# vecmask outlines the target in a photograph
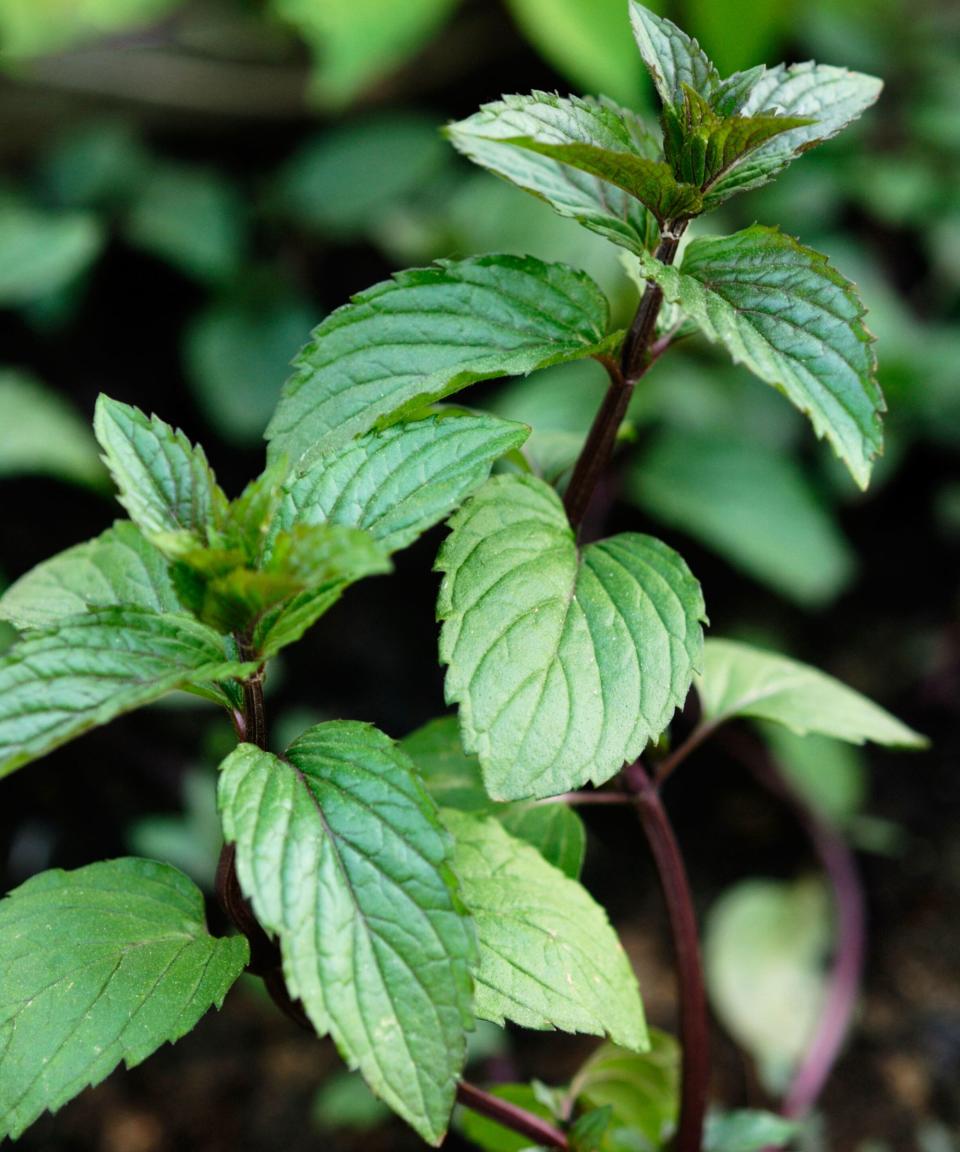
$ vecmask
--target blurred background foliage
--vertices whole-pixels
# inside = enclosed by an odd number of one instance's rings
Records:
[[[585,268],[607,292],[616,321],[627,324],[639,292],[631,267],[610,244],[454,155],[437,128],[505,92],[534,88],[604,94],[653,116],[653,93],[633,44],[622,0],[0,0],[0,581],[103,528],[118,514],[87,426],[99,390],[157,412],[203,442],[230,492],[262,467],[261,437],[294,353],[324,315],[397,267],[487,251],[525,252]],[[950,0],[662,0],[651,5],[696,34],[722,70],[811,58],[873,72],[886,80],[882,102],[852,130],[795,164],[770,187],[730,202],[708,225],[718,231],[771,222],[826,253],[867,300],[887,402],[886,451],[868,493],[860,494],[788,404],[695,340],[684,341],[646,378],[631,407],[615,477],[603,497],[617,526],[651,528],[679,547],[703,582],[715,631],[769,642],[848,680],[935,737],[932,756],[895,764],[825,740],[769,734],[796,787],[865,852],[875,940],[861,1031],[825,1102],[826,1125],[807,1134],[807,1148],[948,1150],[960,1118],[960,856],[956,828],[960,632],[956,619],[960,483],[960,8]],[[720,1040],[717,1093],[753,1103],[781,1085],[819,1003],[831,912],[796,828],[718,753],[687,768],[669,795],[707,922],[707,954],[717,1015],[757,1065],[747,1066]],[[117,1078],[47,1123],[32,1148],[313,1147],[322,1128],[346,1148],[404,1144],[353,1077],[335,1078],[310,1102],[334,1060],[265,1018],[253,991],[232,1022],[205,1023],[194,1064],[177,1049],[116,1087]],[[230,736],[186,704],[120,723],[5,784],[0,814],[0,869],[7,887],[50,863],[71,865],[126,850],[168,858],[209,884],[219,842],[209,772]],[[358,589],[288,660],[271,686],[277,740],[331,714],[373,719],[397,737],[443,709],[433,641],[433,536],[401,560],[394,582]],[[544,477],[562,485],[604,388],[603,370],[586,363],[475,390],[476,402],[533,425],[527,458]],[[653,1021],[670,1025],[672,997],[661,915],[645,863],[626,878],[616,853],[636,851],[633,835],[591,815],[590,879],[613,911],[641,973]],[[496,1029],[478,1039],[476,1056],[491,1077],[567,1077],[583,1049],[530,1039],[511,1046]],[[197,1078],[181,1117],[166,1117],[154,1098],[190,1067]],[[282,1102],[263,1102],[249,1084],[251,1061]],[[216,1099],[231,1117],[212,1130],[201,1115]],[[242,1035],[261,1055],[222,1055]]]

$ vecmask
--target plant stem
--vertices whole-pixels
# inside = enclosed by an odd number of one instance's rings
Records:
[[[466,1081],[461,1080],[457,1087],[457,1099],[460,1104],[495,1121],[542,1146],[565,1150],[569,1148],[569,1141],[564,1133],[539,1117],[512,1103],[488,1093]]]
[[[610,375],[610,383],[577,461],[565,495],[564,502],[569,521],[574,528],[579,528],[599,479],[605,472],[612,457],[617,434],[625,415],[636,383],[645,373],[653,361],[650,351],[663,298],[662,289],[648,281],[629,332],[625,339],[620,364],[606,357],[601,360]],[[663,263],[671,264],[686,224],[682,222],[675,225],[666,224],[654,257]]]
[[[708,722],[697,725],[681,744],[655,765],[653,770],[655,783],[658,789],[684,760],[709,737],[713,734],[716,728],[715,724]]]
[[[681,853],[658,791],[640,763],[636,762],[623,771],[625,783],[634,792],[639,817],[652,852],[669,917],[678,976],[682,1054],[682,1077],[680,1111],[674,1145],[675,1152],[700,1152],[708,1093],[709,1069],[709,1027],[696,920],[691,893]]]

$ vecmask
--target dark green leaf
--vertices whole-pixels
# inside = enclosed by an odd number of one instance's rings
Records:
[[[613,1116],[612,1108],[608,1105],[583,1114],[577,1118],[570,1130],[569,1140],[572,1152],[599,1152],[603,1145],[604,1138],[611,1124]]]
[[[465,1108],[460,1113],[460,1127],[465,1138],[487,1152],[522,1152],[536,1148],[527,1137],[523,1136],[487,1117]],[[526,1084],[500,1084],[490,1089],[492,1095],[517,1106],[548,1122],[554,1122],[554,1116],[538,1097],[533,1087]]]
[[[16,1138],[46,1110],[55,1111],[89,1085],[99,1083],[122,1062],[130,1069],[166,1043],[175,1041],[191,1030],[212,1004],[218,1007],[248,961],[248,947],[244,937],[215,939],[206,928],[202,893],[183,875],[165,864],[129,858],[94,864],[72,872],[48,871],[34,877],[0,902],[0,944],[4,957],[0,972],[0,1137]]]

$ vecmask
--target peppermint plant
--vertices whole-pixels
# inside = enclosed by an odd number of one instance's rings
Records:
[[[661,801],[660,785],[692,750],[729,722],[744,716],[849,741],[916,747],[922,738],[877,706],[812,667],[726,639],[703,640],[706,608],[698,580],[671,546],[641,531],[586,538],[583,519],[611,462],[632,390],[675,341],[698,331],[803,411],[863,488],[881,446],[882,397],[874,376],[874,350],[857,290],[821,255],[769,225],[687,239],[701,216],[773,178],[796,158],[858,117],[880,94],[876,79],[813,62],[721,76],[694,39],[630,0],[635,41],[663,103],[659,130],[611,101],[542,93],[506,96],[446,130],[458,151],[624,249],[644,287],[629,330],[612,330],[605,296],[583,271],[529,257],[489,254],[406,271],[361,293],[313,329],[267,429],[267,468],[233,499],[220,488],[202,449],[161,419],[102,395],[93,427],[128,519],[28,571],[0,599],[0,613],[21,635],[0,664],[0,774],[7,775],[112,718],[181,690],[226,713],[238,743],[220,766],[218,797],[224,840],[215,889],[234,929],[211,935],[200,889],[167,863],[127,857],[34,876],[0,902],[0,1137],[14,1137],[124,1062],[129,1068],[189,1031],[247,969],[262,979],[279,1007],[335,1046],[378,1096],[432,1145],[442,1142],[459,1099],[464,1133],[483,1147],[742,1149],[783,1141],[793,1122],[757,1112],[706,1116],[708,1039],[695,919],[680,854]],[[439,651],[451,713],[401,738],[352,717],[314,725],[281,752],[269,745],[263,687],[273,661],[360,579],[389,574],[392,556],[444,519],[450,529],[439,551]],[[606,913],[579,881],[586,840],[577,805],[618,804],[637,811],[664,884],[682,989],[680,1041],[646,1027],[637,979]],[[444,401],[475,383],[587,358],[604,365],[610,385],[582,448],[552,485],[523,452],[528,427]],[[604,1041],[569,1086],[480,1088],[463,1079],[468,1037],[478,1020],[596,1036]],[[702,719],[683,741],[670,732],[692,688]]]

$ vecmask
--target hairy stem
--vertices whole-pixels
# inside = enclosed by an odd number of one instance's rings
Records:
[[[569,1149],[569,1141],[564,1133],[539,1117],[514,1104],[484,1091],[466,1081],[461,1080],[457,1088],[457,1098],[460,1104],[487,1117],[529,1139],[539,1146],[561,1149]]]
[[[618,431],[626,413],[635,385],[652,363],[651,348],[655,334],[657,320],[663,300],[661,288],[648,281],[623,348],[620,364],[607,358],[601,359],[610,377],[610,383],[577,461],[565,495],[564,502],[569,521],[576,529],[580,526],[598,481],[605,472],[611,460]],[[665,227],[655,257],[666,265],[672,263],[686,222]]]
[[[638,761],[624,770],[624,781],[634,793],[639,817],[653,856],[668,913],[678,974],[682,1055],[682,1078],[680,1110],[674,1146],[675,1152],[700,1152],[708,1094],[709,1068],[709,1026],[696,919],[686,872],[678,845],[658,791]]]

